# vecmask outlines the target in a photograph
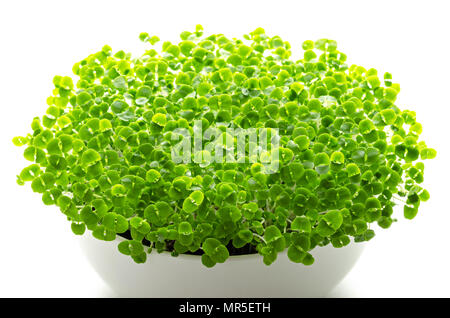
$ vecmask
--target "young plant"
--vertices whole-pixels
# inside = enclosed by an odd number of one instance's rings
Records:
[[[419,185],[423,182],[424,166],[421,160],[434,158],[437,152],[418,139],[423,129],[413,111],[400,109],[395,103],[400,89],[388,72],[381,76],[375,70],[346,64],[347,56],[338,50],[336,41],[324,39],[303,42],[303,59],[291,60],[291,45],[277,36],[269,37],[261,27],[240,39],[229,38],[222,34],[204,36],[200,25],[194,32],[182,32],[180,43],[163,42],[159,50],[151,47],[142,56],[135,58],[123,51],[114,52],[108,45],[73,66],[77,81],[68,76],[54,76],[54,94],[47,99],[48,108],[44,115],[34,118],[31,124],[32,134],[12,139],[16,146],[25,146],[24,158],[33,163],[20,172],[17,181],[20,185],[30,181],[33,192],[41,193],[44,204],[58,206],[67,217],[75,234],[81,235],[88,229],[96,239],[114,241],[118,235],[127,238],[118,243],[118,251],[143,264],[151,251],[170,251],[174,256],[185,253],[198,254],[206,267],[225,262],[230,255],[258,252],[267,266],[275,261],[278,253],[285,251],[292,262],[310,265],[315,261],[310,253],[315,247],[330,244],[338,248],[354,242],[369,241],[375,234],[371,222],[388,229],[394,220],[394,205],[401,203],[406,219],[415,218],[421,201],[429,200],[429,193]],[[256,157],[251,155],[252,144],[245,148],[241,158],[219,162],[212,159],[230,145],[219,142],[228,138],[228,128],[257,129],[260,138],[265,127],[278,142],[265,151],[258,148]],[[181,128],[193,133],[195,120],[219,133],[215,141],[203,140],[201,150],[186,154],[188,161],[175,162],[172,151],[185,136],[178,133]],[[268,170],[262,158],[277,152],[277,170]],[[160,39],[143,32],[139,38],[153,47]]]

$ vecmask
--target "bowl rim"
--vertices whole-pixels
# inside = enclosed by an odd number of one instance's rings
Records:
[[[150,259],[154,255],[174,258],[179,258],[199,261],[201,255],[184,254],[180,254],[176,256],[172,256],[171,252],[165,251],[159,253],[153,249],[149,255]],[[248,260],[252,259],[261,258],[261,263],[263,256],[257,252],[252,254],[232,255],[231,254],[228,258],[223,264],[225,264],[230,261]],[[348,248],[355,246],[362,248],[366,245],[364,242],[354,242],[352,239],[349,244],[343,247],[339,248],[335,248],[330,245],[322,246],[317,246],[311,251],[313,251],[317,248],[331,248],[335,249]],[[119,243],[128,239],[125,238],[117,234],[115,239],[111,241],[105,241],[99,240],[91,235],[90,238],[92,240],[108,243],[109,242],[114,242]],[[281,252],[279,252],[277,256],[283,255],[283,256],[287,255],[288,248],[286,248]],[[118,251],[117,246],[115,249],[121,256],[126,256]],[[82,235],[83,238],[87,239],[87,235]]]

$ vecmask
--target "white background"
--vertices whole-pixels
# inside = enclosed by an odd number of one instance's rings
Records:
[[[429,146],[438,149],[438,158],[426,163],[425,184],[431,194],[431,200],[422,205],[418,216],[412,221],[404,220],[400,212],[398,221],[388,230],[379,229],[376,236],[368,245],[362,257],[351,273],[329,296],[336,297],[450,297],[450,237],[449,181],[450,71],[448,1],[282,1],[216,1],[82,1],[0,1],[0,188],[0,296],[52,297],[106,297],[114,295],[86,262],[65,218],[56,208],[43,206],[39,195],[32,192],[29,186],[19,187],[15,182],[15,176],[27,163],[22,156],[23,148],[13,147],[11,137],[29,132],[32,118],[46,112],[46,99],[51,93],[53,75],[69,75],[73,64],[108,44],[115,50],[123,49],[138,54],[146,47],[138,39],[139,33],[145,31],[162,39],[176,41],[181,31],[194,29],[196,24],[203,24],[206,33],[224,33],[230,36],[239,36],[262,26],[269,35],[279,35],[293,45],[293,51],[298,53],[302,42],[307,39],[330,38],[337,40],[339,48],[348,55],[348,62],[393,73],[394,81],[400,83],[402,90],[396,105],[416,111],[424,129],[423,138]]]

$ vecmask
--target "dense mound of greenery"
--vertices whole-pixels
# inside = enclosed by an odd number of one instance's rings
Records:
[[[315,261],[310,252],[314,247],[330,244],[339,248],[350,243],[370,240],[375,234],[369,225],[374,222],[387,229],[394,220],[393,207],[399,203],[404,205],[404,216],[410,220],[417,214],[420,202],[429,199],[429,193],[419,185],[423,182],[424,165],[420,160],[433,158],[437,153],[418,138],[422,130],[413,111],[401,110],[395,103],[401,86],[392,82],[389,72],[380,77],[376,70],[346,64],[346,55],[338,51],[336,41],[323,39],[303,42],[304,57],[297,61],[291,59],[290,44],[277,36],[269,37],[261,27],[240,39],[231,39],[221,34],[204,36],[201,26],[194,32],[183,32],[179,43],[164,42],[157,51],[158,37],[142,33],[139,38],[151,47],[142,56],[135,58],[123,51],[113,52],[109,45],[74,65],[73,72],[78,78],[75,84],[69,76],[55,76],[53,95],[48,98],[46,114],[31,121],[32,134],[12,140],[19,146],[25,145],[24,157],[33,163],[18,175],[18,184],[30,181],[32,190],[41,194],[44,205],[56,204],[72,223],[72,231],[80,236],[87,228],[99,240],[114,241],[117,234],[132,238],[121,240],[117,249],[140,263],[145,261],[149,252],[170,250],[174,256],[183,253],[199,253],[204,265],[210,267],[227,260],[232,246],[237,249],[249,247],[261,254],[266,265],[275,262],[278,253],[285,250],[292,261],[309,265]],[[280,145],[258,153],[259,159],[276,150],[279,154],[278,169],[269,173],[262,163],[249,161],[248,155],[240,162],[206,162],[175,163],[171,155],[173,146],[184,137],[176,133],[180,127],[192,131],[195,119],[227,137],[226,128],[271,128]],[[202,150],[200,158],[210,158],[218,151],[226,150],[227,144],[212,151]]]

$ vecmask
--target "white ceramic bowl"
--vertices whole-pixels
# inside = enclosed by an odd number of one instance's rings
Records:
[[[81,239],[80,243],[89,261],[100,276],[114,291],[120,297],[178,297],[182,298],[205,297],[319,297],[324,296],[334,288],[345,276],[351,269],[358,259],[364,247],[364,243],[352,243],[342,248],[334,248],[330,245],[325,247],[317,247],[312,252],[316,262],[311,266],[305,266],[291,262],[285,253],[279,254],[277,259],[271,266],[266,266],[259,254],[236,256],[231,256],[224,264],[218,264],[212,268],[207,268],[201,264],[200,256],[190,255],[181,255],[177,257],[173,257],[167,252],[159,254],[154,251],[149,255],[145,264],[137,264],[128,256],[122,255],[117,248],[117,244],[124,239],[120,238],[113,242],[100,241],[94,238],[89,234],[85,234]]]

